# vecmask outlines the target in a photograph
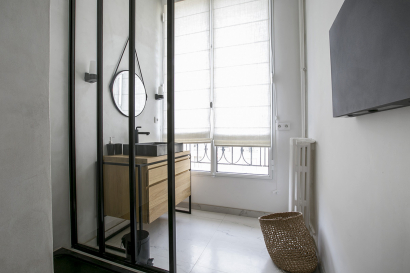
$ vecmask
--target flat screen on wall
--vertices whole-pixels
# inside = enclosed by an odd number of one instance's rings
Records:
[[[410,106],[410,0],[345,0],[330,30],[330,41],[333,113],[333,117],[353,117],[371,113],[389,110],[406,106]]]

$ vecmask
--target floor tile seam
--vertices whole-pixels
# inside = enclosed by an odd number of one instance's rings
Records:
[[[195,264],[196,263],[190,263],[186,261],[180,261],[179,263],[177,259],[177,266],[183,266],[184,263],[189,265],[193,267],[189,270],[189,272],[188,273],[194,268]],[[168,259],[169,261],[169,256],[167,255],[156,254],[154,258],[154,266],[155,264],[155,259],[156,257],[164,259]]]
[[[241,225],[251,228],[260,228],[260,226],[254,226],[246,224],[235,222],[234,222],[227,220],[223,220],[224,223],[228,223],[233,224]]]
[[[214,220],[219,220],[217,221],[222,220],[225,218],[226,214],[223,215],[225,216],[221,219],[209,217],[205,216],[193,215],[190,217],[197,218],[207,219]]]
[[[251,227],[255,227],[253,226],[248,226],[250,225],[235,222],[235,219],[230,220],[228,219],[230,218],[226,219],[226,216],[228,216],[226,213],[223,220],[226,222],[234,223],[236,224],[240,224]],[[248,218],[255,219],[255,218],[244,216],[236,216],[238,217],[242,217],[246,219]],[[258,227],[260,227],[260,225],[255,225]]]
[[[195,267],[202,256],[207,248],[210,242],[211,242],[218,230],[218,229],[222,223],[223,221],[224,220],[220,220],[220,222],[218,226],[215,230],[213,234],[210,238],[208,242],[203,250],[199,256],[193,267],[190,272],[191,273],[192,271]],[[226,215],[225,213],[224,217],[224,219]]]
[[[208,269],[214,271],[216,271],[218,273],[228,273],[230,272],[224,271],[219,270],[221,269],[213,269],[206,266],[198,265],[199,266],[203,268]],[[193,269],[192,269],[190,273],[191,273]],[[289,272],[285,272],[283,273],[287,273]]]

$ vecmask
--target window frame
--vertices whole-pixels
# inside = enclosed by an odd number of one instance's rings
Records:
[[[269,9],[269,34],[270,54],[269,73],[271,77],[270,87],[271,91],[271,144],[268,148],[268,156],[269,160],[268,175],[249,174],[245,173],[221,172],[217,172],[217,164],[216,151],[217,147],[212,139],[210,144],[211,152],[211,171],[191,170],[191,174],[194,176],[223,177],[231,178],[248,179],[269,180],[274,181],[276,176],[275,165],[277,153],[276,136],[276,130],[275,125],[278,118],[277,114],[276,97],[276,88],[273,80],[274,76],[274,56],[275,58],[274,49],[274,28],[273,5],[273,0],[267,0]],[[212,98],[214,94],[214,40],[213,17],[213,0],[209,0],[210,2],[210,47],[211,95]],[[161,55],[162,63],[161,75],[164,83],[165,79],[164,68],[164,61],[165,52],[164,41],[166,29],[165,20],[165,6],[162,5],[163,14],[162,15],[162,42],[163,46]],[[213,134],[213,128],[214,111],[212,107],[211,112],[211,137]],[[161,114],[163,115],[164,104],[167,103],[163,100],[161,104]],[[161,138],[164,126],[163,121],[161,124]],[[252,0],[248,2],[258,1],[256,0]]]

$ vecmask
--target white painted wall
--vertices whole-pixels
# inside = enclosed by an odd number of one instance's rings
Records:
[[[301,137],[301,109],[299,57],[299,33],[298,0],[274,0],[275,49],[275,66],[276,70],[275,81],[277,92],[279,121],[291,122],[291,131],[276,131],[276,153],[275,180],[251,179],[227,177],[192,176],[192,202],[196,203],[244,209],[271,212],[280,212],[287,211],[288,198],[289,156],[289,137]],[[273,193],[277,188],[278,194]]]
[[[0,260],[0,272],[53,272],[52,247],[52,208],[50,162],[49,63],[50,48],[49,44],[50,22],[49,16],[50,0],[1,0],[0,5],[0,136]]]
[[[410,133],[410,107],[355,118],[332,118],[332,97],[329,40],[328,32],[344,0],[307,0],[307,50],[308,72],[308,136],[317,140],[316,195],[317,219],[315,223],[319,234],[319,251],[326,273],[338,272],[343,273],[384,272],[395,273],[410,272],[410,217],[409,202],[410,182],[409,173],[410,151],[409,137]]]

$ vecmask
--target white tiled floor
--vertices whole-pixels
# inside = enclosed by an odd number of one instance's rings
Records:
[[[179,273],[276,273],[283,272],[274,265],[266,249],[259,224],[258,219],[196,210],[193,210],[191,215],[180,213],[176,213],[177,229],[177,265]],[[150,232],[151,257],[154,258],[154,265],[159,268],[168,269],[168,245],[167,216],[163,215],[153,223],[143,227]],[[107,244],[119,247],[121,238],[125,234],[129,232],[129,229],[107,241]]]

